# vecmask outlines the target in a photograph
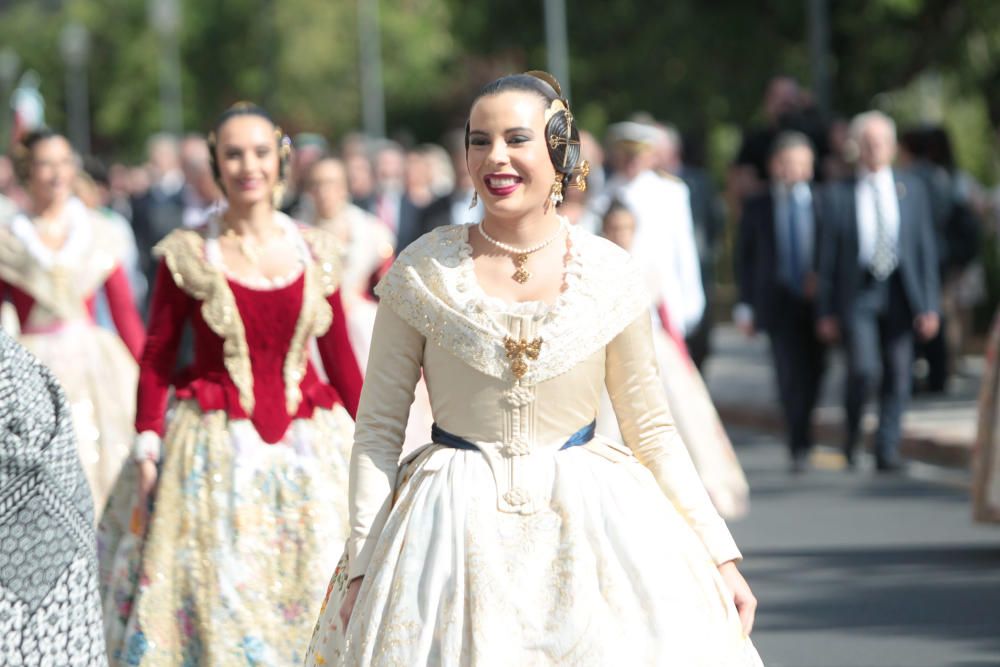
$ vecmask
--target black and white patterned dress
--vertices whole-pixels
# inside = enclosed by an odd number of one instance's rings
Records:
[[[8,666],[51,665],[93,666],[106,664],[97,577],[96,547],[91,496],[77,454],[71,417],[63,392],[49,370],[6,334],[0,330],[0,664]]]

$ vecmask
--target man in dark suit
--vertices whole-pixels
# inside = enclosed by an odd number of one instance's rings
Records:
[[[847,438],[843,450],[849,466],[854,464],[863,409],[881,367],[879,422],[875,438],[875,457],[878,471],[891,472],[900,469],[899,449],[901,419],[911,394],[911,370],[915,332],[923,340],[934,337],[939,327],[939,284],[934,229],[929,200],[919,178],[891,169],[896,153],[896,131],[892,119],[874,110],[860,115],[851,122],[850,134],[859,151],[859,170],[856,178],[831,186],[827,198],[828,210],[825,217],[829,232],[821,250],[818,333],[827,342],[842,338],[847,352],[848,372],[846,392]]]
[[[455,177],[455,184],[452,192],[435,200],[421,212],[420,221],[421,233],[425,233],[437,227],[452,224],[469,224],[481,221],[483,214],[482,204],[478,201],[473,205],[474,188],[466,161],[465,140],[465,129],[455,129],[446,134],[443,140],[443,145],[448,151]]]
[[[420,222],[421,207],[413,203],[407,195],[405,188],[405,153],[401,146],[393,142],[385,142],[376,150],[375,162],[376,192],[367,209],[383,222],[395,236],[397,240],[395,251],[396,255],[423,234]]]
[[[769,339],[780,399],[785,417],[792,472],[801,472],[806,469],[812,444],[811,421],[825,364],[825,349],[815,333],[816,259],[821,237],[819,195],[810,185],[814,169],[814,152],[809,138],[800,132],[789,131],[776,136],[769,162],[771,188],[749,199],[744,205],[740,222],[737,253],[737,277],[739,285],[739,302],[734,310],[734,319],[745,335],[752,336],[759,330],[766,331]]]

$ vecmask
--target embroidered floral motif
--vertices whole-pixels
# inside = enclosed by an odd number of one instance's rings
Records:
[[[535,400],[534,392],[529,388],[518,384],[504,392],[502,396],[502,402],[505,407],[512,409],[520,408],[530,404]]]
[[[538,321],[537,337],[546,341],[539,359],[525,370],[520,383],[530,386],[562,374],[608,342],[648,308],[646,289],[626,253],[604,240],[576,228],[570,228],[565,289],[552,307],[537,303],[506,304],[483,293],[476,280],[466,225],[440,227],[412,244],[401,254],[376,290],[381,300],[430,341],[445,349],[485,375],[514,382],[516,378],[503,341],[512,334],[497,322],[493,314],[502,311],[529,314]]]
[[[530,495],[524,490],[518,487],[514,487],[504,494],[504,500],[512,506],[520,506],[530,502]]]
[[[525,440],[521,438],[516,438],[504,444],[500,451],[504,455],[508,457],[523,456],[528,454],[531,450],[530,444]]]

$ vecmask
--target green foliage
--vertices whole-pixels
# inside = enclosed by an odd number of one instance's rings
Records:
[[[567,4],[573,93],[578,118],[595,132],[639,109],[671,121],[712,147],[712,162],[726,162],[713,135],[718,129],[759,121],[761,95],[769,76],[782,71],[809,83],[806,2],[722,0],[708,4],[694,0],[621,0],[577,0]],[[183,17],[180,37],[185,127],[204,131],[218,112],[237,99],[252,99],[267,105],[291,131],[316,130],[333,137],[360,124],[357,0],[180,0]],[[834,108],[847,115],[885,100],[885,93],[903,90],[932,70],[950,86],[941,116],[956,131],[960,158],[977,176],[989,174],[985,122],[1000,123],[1000,3],[990,0],[839,0],[830,3]],[[463,124],[470,93],[489,78],[510,71],[546,66],[543,3],[467,2],[463,0],[380,0],[382,54],[389,128],[405,129],[417,140],[436,139],[444,129]],[[25,64],[41,73],[51,123],[64,127],[64,69],[57,46],[59,31],[71,17],[87,26],[93,35],[89,70],[96,149],[135,158],[146,136],[159,127],[160,38],[149,26],[147,0],[12,0],[0,10],[0,43],[15,48]]]
[[[335,137],[360,125],[357,0],[179,0],[183,17],[179,36],[185,128],[206,132],[216,115],[234,101],[248,99],[264,104],[290,131],[311,130]],[[65,127],[65,70],[58,47],[59,32],[71,19],[87,27],[91,34],[89,76],[95,150],[131,160],[140,157],[146,137],[161,128],[160,105],[161,40],[149,24],[148,0],[72,0],[44,3],[22,0],[0,11],[0,43],[17,51],[24,67],[40,72],[48,122],[56,128]],[[456,93],[448,87],[458,55],[450,31],[449,11],[443,0],[382,0],[381,11],[386,101],[393,124],[411,124],[411,117],[417,119],[415,134],[437,136],[445,123],[420,115],[425,108],[444,108],[443,101]]]

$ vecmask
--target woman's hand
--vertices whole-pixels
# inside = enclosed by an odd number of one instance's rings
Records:
[[[753,626],[757,602],[749,586],[739,571],[734,561],[729,561],[719,566],[719,571],[728,588],[733,594],[734,602],[742,624],[744,633],[749,637]]]
[[[343,602],[339,612],[340,619],[345,633],[355,605],[359,590],[363,581],[363,577],[358,577],[349,582],[348,588]]]
[[[138,480],[138,515],[141,520],[141,524],[144,530],[148,522],[148,516],[151,498],[155,495],[156,486],[158,478],[158,470],[155,462],[149,460],[145,460],[136,463]]]

